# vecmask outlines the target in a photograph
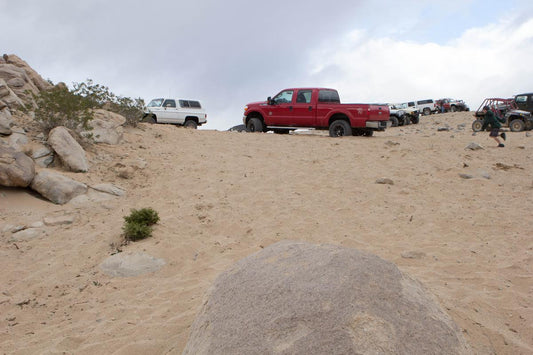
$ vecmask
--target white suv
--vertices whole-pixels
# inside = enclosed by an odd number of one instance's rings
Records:
[[[196,128],[207,122],[207,115],[205,111],[198,100],[175,99],[157,98],[150,101],[150,103],[146,106],[142,120],[142,121],[152,123],[165,123],[181,125],[190,128]]]
[[[421,114],[425,115],[429,115],[433,113],[437,113],[438,109],[437,105],[433,99],[426,99],[424,100],[419,100],[415,102],[410,102],[407,104],[411,107],[415,107]]]

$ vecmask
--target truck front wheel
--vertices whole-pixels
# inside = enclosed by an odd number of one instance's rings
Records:
[[[472,124],[472,129],[474,132],[478,132],[482,130],[483,122],[482,120],[478,119],[476,119]]]
[[[343,120],[335,120],[330,124],[329,129],[329,133],[330,137],[352,136],[352,129],[350,125],[347,121]]]
[[[256,118],[254,117],[249,120],[246,127],[247,127],[248,132],[263,132],[263,125],[262,121],[258,118]]]

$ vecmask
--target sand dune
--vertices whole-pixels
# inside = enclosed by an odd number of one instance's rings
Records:
[[[113,183],[126,189],[126,196],[60,206],[54,205],[24,191],[0,188],[1,275],[0,280],[0,352],[22,354],[43,353],[112,354],[180,353],[186,344],[189,328],[212,280],[234,262],[276,241],[288,239],[347,246],[370,252],[390,261],[425,284],[460,327],[476,354],[533,354],[533,138],[524,132],[509,133],[505,148],[497,148],[487,133],[471,134],[472,113],[451,113],[420,118],[421,124],[389,129],[372,137],[329,138],[325,134],[297,135],[255,134],[184,129],[172,126],[143,124],[137,129],[126,129],[125,142],[118,146],[98,145],[89,152],[90,172],[67,175],[88,184]],[[143,252],[167,262],[158,272],[135,277],[113,278],[103,273],[99,266],[120,244],[123,218],[133,208],[153,207],[162,219],[154,228],[153,238],[122,247],[122,252]],[[14,240],[8,226],[35,226],[45,233],[27,240]],[[38,226],[45,217],[75,216],[73,224]],[[134,173],[129,180],[119,177],[126,166]],[[464,148],[473,141],[486,149],[473,151]]]

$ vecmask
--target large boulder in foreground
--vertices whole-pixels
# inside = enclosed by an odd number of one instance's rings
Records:
[[[56,172],[49,170],[43,169],[36,174],[31,184],[31,188],[52,202],[58,204],[64,204],[68,202],[72,199],[78,196],[86,193],[88,189],[87,185],[72,179]]]
[[[89,168],[85,152],[81,146],[72,136],[65,127],[59,126],[51,130],[48,138],[48,142],[66,168],[74,172],[87,172]]]
[[[190,337],[183,354],[469,354],[469,349],[458,328],[433,300],[419,283],[400,271],[395,265],[376,256],[351,249],[327,245],[313,245],[305,243],[288,241],[278,243],[240,261],[216,279],[211,289],[210,294],[192,327]]]
[[[34,161],[23,153],[15,150],[10,147],[0,145],[0,185],[8,187],[27,187],[33,180],[35,173],[35,166]]]

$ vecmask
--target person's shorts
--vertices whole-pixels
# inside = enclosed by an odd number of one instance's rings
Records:
[[[501,129],[497,128],[492,128],[489,135],[491,137],[498,137],[499,135],[499,130]]]

